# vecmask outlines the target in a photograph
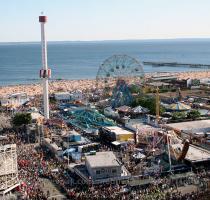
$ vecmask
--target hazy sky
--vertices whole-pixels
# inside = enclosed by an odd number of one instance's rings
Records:
[[[210,37],[210,0],[0,0],[0,42],[21,41],[40,41],[40,28],[38,18],[42,10],[48,16],[49,20],[47,24],[47,38],[52,41],[75,40],[101,40],[124,39],[140,39],[173,38],[197,38]]]

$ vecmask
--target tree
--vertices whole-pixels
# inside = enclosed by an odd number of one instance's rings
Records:
[[[197,110],[191,110],[191,111],[187,113],[187,118],[195,120],[193,119],[195,119],[199,118],[201,115],[199,111]]]
[[[52,97],[51,98],[50,96],[49,101],[51,104],[56,104],[56,99]]]
[[[30,124],[32,120],[31,113],[18,113],[13,117],[13,121],[12,119],[14,125],[16,126],[27,125],[25,124]]]
[[[175,120],[182,119],[186,118],[186,113],[184,112],[174,112],[172,115],[172,119]]]
[[[155,115],[156,113],[156,99],[154,97],[138,96],[134,101],[132,105],[135,106],[139,106],[139,105],[146,108],[150,111],[150,114]],[[164,109],[161,105],[160,108],[160,114],[161,116],[164,111]]]
[[[170,89],[164,88],[163,88],[159,90],[159,93],[167,93],[169,90]]]
[[[129,89],[132,94],[135,93],[141,93],[142,92],[140,86],[133,84],[129,86]]]

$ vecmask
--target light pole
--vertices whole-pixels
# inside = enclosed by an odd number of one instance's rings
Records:
[[[169,171],[171,171],[171,158],[170,149],[169,142],[170,142],[169,139],[170,141],[169,136],[167,132],[167,144],[168,150],[169,164]]]
[[[69,152],[67,150],[68,156],[68,168],[69,166]],[[69,135],[68,137],[68,150],[69,148]]]

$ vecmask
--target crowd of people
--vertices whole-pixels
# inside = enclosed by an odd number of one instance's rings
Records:
[[[47,199],[47,197],[42,190],[42,184],[39,178],[40,171],[42,170],[41,162],[41,154],[40,154],[35,150],[35,146],[31,144],[29,145],[20,144],[17,149],[18,159],[18,164],[19,172],[18,170],[19,179],[21,182],[20,186],[18,189],[24,199]]]
[[[198,198],[204,200],[209,198],[210,193],[205,191],[194,191],[189,193],[183,194],[179,191],[172,188],[168,191],[165,190],[161,187],[154,185],[147,186],[146,188],[142,189],[130,189],[124,188],[124,186],[116,184],[115,185],[107,184],[102,184],[102,185],[86,187],[83,185],[78,186],[69,190],[68,197],[69,199],[82,200],[89,199],[98,200],[102,199],[119,200],[153,200],[194,200]]]
[[[89,185],[84,184],[78,181],[80,177],[78,177],[67,170],[65,162],[61,162],[52,157],[50,152],[46,149],[35,144],[27,144],[27,141],[22,140],[13,133],[8,134],[8,139],[4,141],[4,144],[9,143],[16,143],[18,146],[17,150],[19,175],[20,185],[17,189],[21,199],[32,199],[45,200],[51,195],[49,191],[43,191],[43,185],[42,178],[46,178],[53,182],[57,187],[66,197],[66,199],[73,199],[77,200],[88,199],[120,199],[124,200],[131,199],[150,199],[171,200],[198,199],[196,198],[205,199],[210,194],[201,190],[194,191],[188,194],[183,194],[177,189],[178,185],[169,182],[169,179],[165,178],[156,177],[154,182],[149,185],[145,188],[132,188],[127,184],[122,185],[117,183],[113,184]],[[200,183],[204,182],[205,178],[207,177],[207,173],[204,171],[196,174],[196,180]],[[109,148],[102,145],[102,150],[109,150]],[[187,179],[186,184],[192,184]]]

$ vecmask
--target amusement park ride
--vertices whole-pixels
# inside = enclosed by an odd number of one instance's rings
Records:
[[[139,62],[135,59],[126,55],[114,55],[103,62],[99,68],[96,79],[96,87],[103,86],[105,89],[103,93],[105,98],[109,97],[111,99],[111,103],[112,109],[124,105],[129,105],[132,101],[132,96],[130,92],[128,84],[136,81],[137,84],[142,84],[142,92],[144,87],[143,83],[144,77],[143,64]],[[149,154],[152,153],[152,154],[156,152],[156,148],[161,142],[164,147],[164,152],[168,153],[169,163],[169,172],[172,167],[172,159],[178,162],[183,161],[188,151],[189,147],[189,141],[187,140],[182,143],[182,142],[174,132],[160,131],[162,135],[156,136],[158,135],[154,130],[149,133],[144,130],[137,130],[136,134],[135,134],[137,138],[134,140],[138,143],[139,142],[147,144],[149,148]],[[156,103],[156,109],[155,124],[157,128],[159,127],[161,131],[160,125],[160,100],[159,89],[157,86],[155,95]],[[152,147],[148,141],[149,137],[153,137]],[[181,92],[179,88],[178,93],[178,100],[182,98]]]
[[[126,55],[114,55],[105,60],[100,66],[96,77],[96,88],[98,88],[102,86],[104,88],[103,95],[104,93],[103,98],[106,98],[107,96],[111,97],[111,105],[115,108],[124,105],[129,105],[132,101],[132,96],[130,92],[128,84],[132,82],[136,82],[138,84],[142,83],[144,78],[143,64],[134,58],[131,57]]]
[[[175,132],[162,130],[161,129],[157,130],[149,128],[150,129],[137,129],[135,136],[137,138],[135,139],[137,147],[142,145],[147,146],[146,151],[146,157],[150,156],[151,154],[154,155],[160,155],[165,153],[168,155],[169,171],[173,170],[172,169],[172,160],[178,163],[182,162],[185,158],[189,149],[190,144],[188,139],[183,141],[177,136]]]
[[[9,145],[0,146],[0,188],[0,196],[3,195],[3,199],[5,194],[13,189],[19,185],[20,183],[18,176],[17,154],[16,144],[7,144]]]
[[[44,115],[45,119],[49,119],[49,93],[48,84],[48,80],[51,76],[51,71],[48,67],[47,58],[47,45],[45,31],[45,24],[47,21],[47,16],[42,16],[44,15],[40,16],[39,17],[39,21],[41,25],[41,37],[42,55],[42,61],[43,69],[40,70],[40,78],[42,79],[43,85],[43,90],[44,108]]]
[[[132,95],[128,86],[126,83],[126,81],[122,79],[118,79],[116,83],[116,85],[113,90],[112,95],[111,106],[115,108],[118,107],[125,105],[130,105],[132,103],[133,99]]]

